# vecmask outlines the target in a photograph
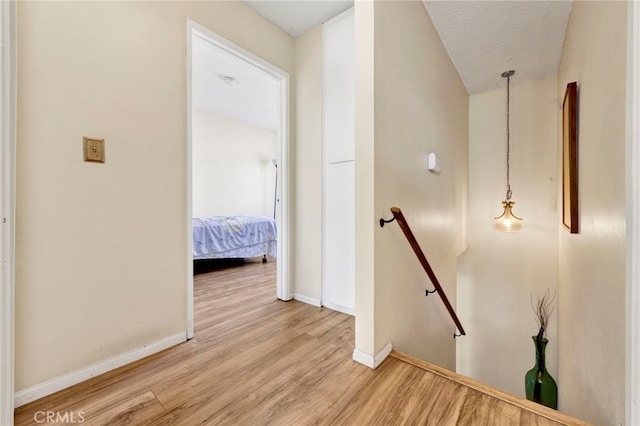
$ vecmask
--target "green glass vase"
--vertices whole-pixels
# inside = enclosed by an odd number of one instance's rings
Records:
[[[527,399],[541,404],[557,410],[557,386],[555,381],[546,369],[545,362],[545,351],[548,341],[546,338],[538,339],[538,336],[532,336],[536,351],[536,365],[525,374],[525,387]]]

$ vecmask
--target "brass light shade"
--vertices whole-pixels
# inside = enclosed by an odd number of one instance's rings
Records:
[[[515,202],[511,201],[502,201],[503,206],[504,210],[502,215],[494,218],[496,221],[494,226],[498,229],[504,232],[509,232],[518,231],[522,226],[521,222],[522,218],[518,217],[512,212],[512,208]]]

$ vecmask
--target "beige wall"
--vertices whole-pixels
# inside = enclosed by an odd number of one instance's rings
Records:
[[[275,168],[271,160],[278,157],[278,145],[275,131],[222,116],[200,109],[193,109],[192,114],[192,212],[194,217],[247,214],[254,215],[273,216],[274,202]]]
[[[358,50],[364,45],[356,60],[357,85],[356,116],[356,176],[357,268],[357,313],[365,312],[367,321],[356,321],[356,347],[372,355],[390,341],[396,349],[452,369],[455,368],[454,324],[437,296],[424,298],[424,290],[432,287],[396,223],[380,229],[377,220],[381,217],[389,218],[392,205],[401,208],[454,306],[456,298],[456,261],[460,238],[460,187],[466,184],[466,170],[461,174],[461,158],[466,157],[468,121],[468,96],[421,2],[402,2],[356,3],[356,33]],[[426,155],[433,151],[440,155],[442,172],[438,175],[426,171]],[[372,72],[365,73],[369,63],[373,63]],[[370,341],[371,330],[374,336],[373,348]],[[371,310],[376,319],[371,323]],[[373,116],[368,103],[374,106]]]
[[[292,72],[292,39],[240,2],[20,2],[18,9],[18,96],[16,322],[16,390],[21,390],[185,330],[186,237],[186,78],[185,73],[186,21],[189,17],[284,70]],[[106,164],[94,164],[82,162],[82,135],[106,138]]]
[[[295,97],[296,131],[296,147],[293,156],[295,160],[294,217],[295,224],[294,247],[296,258],[294,277],[295,288],[293,293],[320,301],[322,293],[322,138],[322,25],[318,25],[294,40],[296,87]]]
[[[458,309],[461,320],[468,329],[468,336],[457,340],[457,372],[524,398],[524,374],[535,364],[535,350],[530,336],[538,332],[531,304],[548,289],[552,297],[557,291],[558,252],[557,183],[557,79],[553,78],[517,84],[517,70],[511,85],[511,182],[516,214],[524,218],[523,227],[518,233],[505,233],[495,230],[493,218],[501,213],[506,191],[505,125],[506,87],[470,96],[469,119],[469,177],[468,250],[459,258],[458,275]],[[558,323],[554,312],[547,330],[547,368],[556,379],[558,342],[556,330]]]
[[[558,98],[563,98],[567,82],[578,81],[579,116],[578,120],[580,233],[574,236],[561,228],[559,242],[559,346],[558,377],[560,410],[597,424],[624,424],[625,374],[625,168],[626,12],[626,2],[574,2],[565,40],[558,78]]]

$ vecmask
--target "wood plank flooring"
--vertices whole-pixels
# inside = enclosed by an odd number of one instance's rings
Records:
[[[283,302],[275,298],[275,262],[263,264],[258,260],[224,265],[195,276],[195,337],[190,341],[19,408],[15,412],[15,425],[71,424],[81,416],[85,425],[383,425],[409,424],[432,425],[536,425],[585,424],[548,410],[541,416],[532,412],[526,401],[521,405],[516,398],[490,396],[471,382],[457,381],[455,375],[395,352],[375,371],[352,361],[355,322],[352,317],[323,308],[318,308],[295,301]],[[54,416],[48,424],[45,420],[47,411],[67,418],[66,423]]]

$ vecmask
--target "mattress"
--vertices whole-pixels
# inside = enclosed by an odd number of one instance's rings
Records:
[[[237,215],[239,216],[218,216],[199,218],[193,218],[193,256],[195,260],[202,259],[229,258],[242,258],[268,255],[275,258],[277,253],[277,230],[275,220],[269,217],[263,216]]]

